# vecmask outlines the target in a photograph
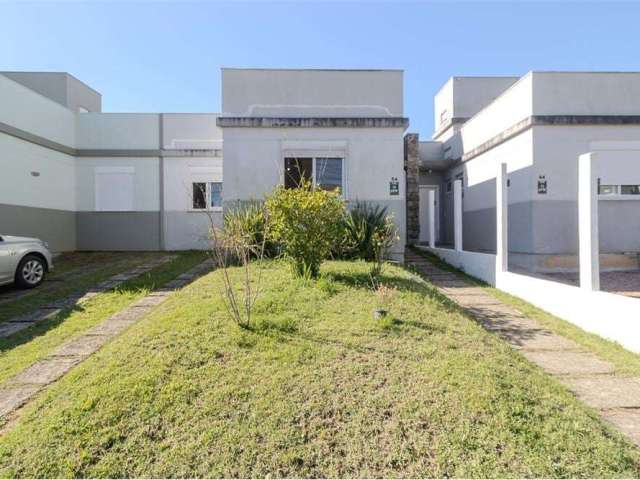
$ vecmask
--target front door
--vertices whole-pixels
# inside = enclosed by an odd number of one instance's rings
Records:
[[[419,227],[420,225],[419,240],[420,243],[429,243],[429,224],[430,226],[429,217],[430,211],[428,201],[429,195],[429,191],[434,191],[435,201],[434,209],[435,213],[435,236],[436,242],[438,241],[439,225],[439,187],[436,185],[421,185],[419,188]]]

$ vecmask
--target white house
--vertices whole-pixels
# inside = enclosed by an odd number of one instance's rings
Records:
[[[403,103],[403,71],[388,70],[222,69],[222,113],[200,114],[152,113],[102,113],[101,95],[69,74],[46,72],[4,72],[0,78],[0,233],[41,237],[56,250],[174,250],[206,247],[210,220],[220,224],[223,209],[248,200],[259,200],[277,184],[295,183],[302,174],[322,188],[339,188],[349,204],[362,200],[383,205],[394,215],[401,239],[391,253],[401,259],[405,243],[426,242],[430,235],[428,191],[435,190],[435,238],[441,244],[453,244],[453,183],[461,178],[463,191],[463,246],[466,251],[495,252],[495,179],[498,163],[507,162],[509,189],[509,256],[512,266],[537,271],[577,269],[578,235],[577,184],[579,155],[640,140],[640,73],[596,73],[530,72],[521,77],[452,77],[434,97],[436,131],[430,141],[419,141],[419,135],[405,132],[408,125]],[[640,249],[640,167],[628,162],[604,170],[600,177],[600,243],[602,268],[637,268]]]
[[[572,270],[577,268],[578,238],[578,157],[584,153],[640,141],[640,73],[598,72],[530,72],[521,77],[452,77],[435,96],[435,132],[431,141],[420,142],[417,163],[419,206],[408,211],[410,242],[425,242],[428,238],[428,190],[436,190],[436,240],[441,244],[453,244],[453,181],[463,179],[463,244],[466,251],[494,252],[496,247],[495,180],[498,164],[507,163],[509,192],[509,255],[511,266],[536,271]],[[638,255],[640,251],[640,161],[612,165],[599,174],[599,223],[601,264],[604,269],[638,268]],[[416,221],[420,229],[410,229]]]
[[[403,75],[402,71],[346,70],[282,70],[222,69],[222,114],[101,113],[101,95],[67,73],[35,72],[5,72],[0,77],[0,232],[8,234],[35,236],[48,241],[54,250],[174,250],[206,247],[210,219],[219,224],[224,206],[262,197],[280,183],[286,183],[285,167],[295,161],[319,187],[339,187],[346,201],[365,200],[385,205],[393,213],[402,239],[393,249],[393,255],[403,256],[405,215],[403,136],[409,121],[403,117]]]

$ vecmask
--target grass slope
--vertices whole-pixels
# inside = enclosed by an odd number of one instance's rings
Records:
[[[586,350],[590,351],[613,364],[618,374],[640,376],[640,355],[626,349],[618,343],[588,332],[573,324],[551,314],[519,298],[492,287],[484,282],[469,276],[447,264],[430,253],[414,248],[413,251],[428,259],[440,267],[458,274],[478,285],[499,300],[514,307],[523,314],[539,322],[542,326],[579,344]]]
[[[206,256],[199,252],[186,252],[180,254],[175,260],[157,267],[145,274],[125,282],[117,288],[100,294],[82,305],[63,310],[59,315],[6,338],[0,338],[0,384],[32,364],[48,355],[65,342],[84,333],[91,327],[100,323],[137,300],[145,296],[154,288],[167,282],[202,261]]]
[[[221,272],[214,272],[182,291],[39,396],[24,412],[14,429],[0,438],[0,476],[82,477],[304,476],[338,477],[409,476],[417,477],[470,476],[620,477],[640,475],[640,452],[603,424],[562,387],[463,314],[416,277],[396,267],[387,267],[384,281],[400,288],[392,304],[393,321],[379,323],[371,319],[376,297],[367,287],[367,264],[332,262],[324,265],[321,280],[304,284],[292,280],[288,267],[274,261],[262,277],[265,290],[256,307],[256,329],[240,330],[227,316],[219,296]]]

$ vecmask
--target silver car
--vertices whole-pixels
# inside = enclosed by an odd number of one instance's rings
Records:
[[[0,285],[8,284],[14,282],[19,286],[25,288],[34,288],[42,283],[47,273],[53,269],[52,256],[47,243],[35,238],[0,235]]]

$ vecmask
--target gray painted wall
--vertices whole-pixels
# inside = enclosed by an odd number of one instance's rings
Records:
[[[149,250],[154,251],[160,250],[160,223],[159,212],[77,212],[77,249],[88,251],[102,250],[141,251]]]
[[[35,237],[48,242],[52,252],[74,251],[76,247],[76,217],[75,212],[41,208],[0,204],[0,234]]]

